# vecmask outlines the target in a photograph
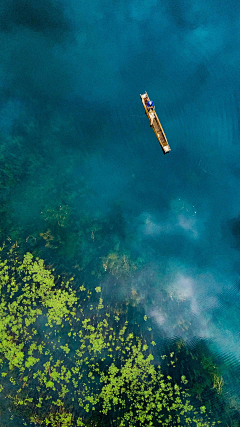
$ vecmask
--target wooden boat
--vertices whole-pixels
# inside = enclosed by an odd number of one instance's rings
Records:
[[[168,153],[171,149],[169,145],[165,134],[162,127],[159,119],[155,111],[155,107],[153,106],[148,107],[146,102],[150,101],[150,99],[147,93],[146,91],[145,94],[141,95],[140,93],[140,97],[142,101],[145,111],[148,117],[150,122],[150,126],[153,128],[154,132],[157,137],[162,149],[164,154]]]

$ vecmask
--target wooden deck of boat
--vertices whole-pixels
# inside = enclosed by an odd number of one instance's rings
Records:
[[[155,107],[148,109],[147,104],[148,101],[150,100],[148,96],[147,91],[144,95],[140,95],[146,113],[149,119],[149,120],[151,124],[151,113],[155,114],[154,115],[154,119],[153,119],[151,127],[153,128],[154,132],[157,137],[161,147],[164,154],[168,153],[171,149],[169,145],[165,134],[163,130],[162,126],[158,117],[155,110]]]

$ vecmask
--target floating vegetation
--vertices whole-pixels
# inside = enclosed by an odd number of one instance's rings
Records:
[[[128,321],[123,323],[120,316],[105,315],[104,306],[101,296],[101,287],[96,287],[94,295],[100,294],[98,308],[92,312],[92,317],[88,317],[86,308],[91,305],[91,293],[82,285],[78,292],[73,291],[71,285],[73,279],[65,283],[61,281],[56,288],[54,273],[45,267],[43,260],[33,258],[28,252],[21,261],[13,250],[7,253],[2,248],[0,261],[1,323],[0,342],[1,394],[8,402],[14,420],[15,415],[25,421],[38,425],[51,423],[52,427],[77,425],[82,426],[91,425],[95,426],[108,425],[116,426],[177,425],[188,425],[205,426],[216,425],[208,420],[203,404],[199,410],[195,410],[189,401],[190,395],[181,387],[188,382],[183,374],[179,383],[174,381],[170,375],[166,376],[161,372],[160,365],[154,366],[150,349],[156,342],[145,344],[143,340],[128,331]],[[170,360],[175,355],[171,353]]]

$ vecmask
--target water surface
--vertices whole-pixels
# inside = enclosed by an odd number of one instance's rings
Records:
[[[236,396],[239,391],[239,333],[240,303],[239,291],[240,207],[240,152],[239,129],[240,95],[239,85],[240,45],[239,32],[240,16],[238,2],[221,0],[201,1],[141,1],[133,0],[120,2],[95,0],[91,2],[43,0],[37,6],[34,1],[19,1],[18,7],[8,0],[3,3],[0,24],[2,44],[2,57],[0,74],[1,94],[0,122],[2,135],[14,135],[21,126],[38,126],[38,140],[32,138],[30,129],[28,142],[31,152],[36,149],[35,181],[24,176],[9,197],[13,215],[23,228],[38,216],[41,206],[52,202],[50,179],[61,179],[61,173],[69,168],[69,184],[76,190],[83,178],[89,190],[88,208],[92,215],[99,211],[105,216],[116,203],[121,207],[126,223],[126,233],[135,235],[130,249],[149,259],[158,279],[148,281],[148,288],[143,291],[144,271],[133,284],[141,296],[141,303],[147,313],[171,339],[183,338],[190,343],[200,339],[206,339],[211,349],[222,360],[224,378],[229,394]],[[147,91],[152,98],[172,151],[164,157],[143,110],[139,95]],[[164,314],[161,310],[160,291],[164,287],[178,299],[188,301],[188,311],[178,313],[169,306]],[[52,177],[37,163],[39,142],[44,140],[46,165],[52,165]],[[191,322],[188,330],[179,328],[177,338],[172,327],[172,316]],[[75,198],[75,208],[81,210],[81,200]],[[149,295],[154,295],[155,304],[149,303]],[[115,290],[117,299],[121,300],[123,294]]]

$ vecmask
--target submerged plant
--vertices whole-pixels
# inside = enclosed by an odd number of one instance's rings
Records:
[[[104,270],[107,271],[117,278],[122,277],[129,277],[137,268],[137,266],[131,261],[129,256],[126,254],[122,254],[117,251],[113,252],[110,252],[107,256],[103,258],[102,263]]]
[[[190,404],[188,394],[182,390],[180,385],[174,382],[170,376],[165,377],[159,367],[154,367],[152,354],[148,349],[156,343],[145,345],[142,339],[127,331],[128,325],[127,320],[122,327],[120,317],[112,314],[104,309],[100,286],[96,287],[94,295],[98,300],[98,305],[93,304],[91,292],[82,285],[77,293],[71,289],[71,281],[63,282],[44,266],[43,260],[36,259],[28,252],[21,261],[13,250],[7,253],[3,248],[0,252],[0,292],[1,296],[0,315],[0,365],[2,381],[0,397],[1,401],[7,401],[12,412],[13,423],[15,414],[23,419],[36,425],[50,425],[54,427],[83,426],[149,426],[153,425],[170,426],[184,425],[209,426],[203,406],[200,412],[194,410]],[[187,381],[182,376],[182,383]]]

